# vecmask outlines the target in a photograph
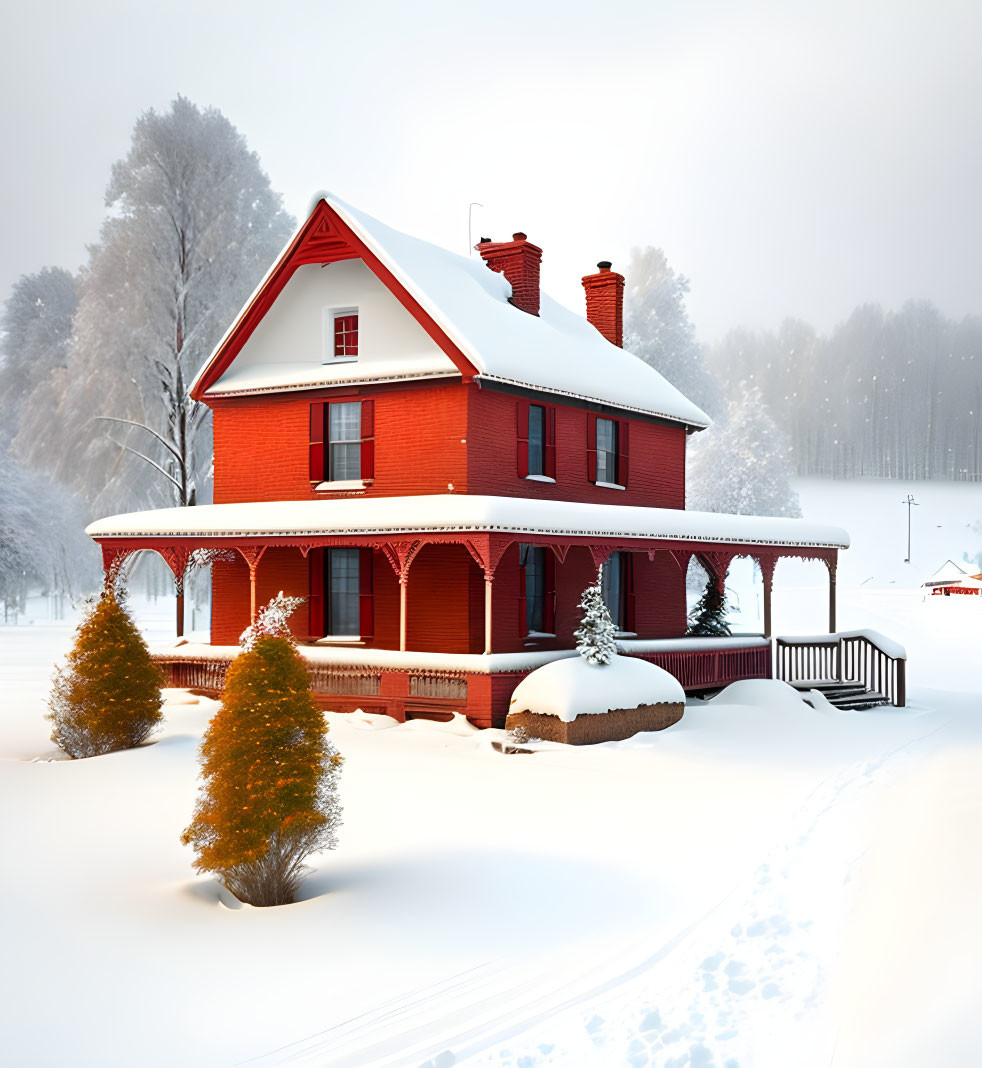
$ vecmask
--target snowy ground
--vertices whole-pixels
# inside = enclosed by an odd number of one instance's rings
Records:
[[[840,590],[840,625],[875,627],[909,647],[911,707],[846,714],[809,708],[789,694],[748,684],[713,702],[690,702],[682,722],[666,731],[604,746],[503,757],[490,748],[496,733],[419,722],[397,727],[378,717],[331,716],[333,738],[344,755],[342,847],[320,859],[297,904],[276,910],[237,907],[209,880],[191,876],[189,852],[177,841],[195,800],[195,748],[213,705],[172,692],[160,740],[140,750],[78,762],[57,759],[41,717],[52,662],[70,640],[68,625],[41,622],[0,629],[0,836],[5,876],[0,896],[3,1062],[18,1065],[391,1064],[749,1066],[961,1066],[982,1062],[982,1026],[975,1020],[982,993],[982,848],[977,831],[982,813],[982,604],[923,598],[888,574],[896,566],[875,525],[894,518],[857,486],[857,514],[813,516],[853,527],[858,567],[882,557],[880,584],[853,579]],[[774,622],[789,633],[821,630],[826,593],[821,570],[801,571],[814,585],[792,585],[796,567],[778,575]],[[169,603],[141,613],[150,634],[163,634],[172,617]]]

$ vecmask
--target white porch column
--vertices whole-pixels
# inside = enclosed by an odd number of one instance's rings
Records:
[[[399,646],[400,651],[406,651],[407,645],[407,598],[408,576],[408,567],[405,567],[399,577],[400,599]]]
[[[492,636],[492,603],[493,571],[485,570],[485,618],[484,623],[485,641],[484,654],[491,654]]]

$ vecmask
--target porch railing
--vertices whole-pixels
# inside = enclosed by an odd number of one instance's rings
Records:
[[[634,652],[627,650],[631,655],[638,656],[662,668],[675,677],[686,690],[714,689],[742,679],[771,677],[771,650],[767,644],[729,649]],[[734,644],[740,640],[735,637]]]
[[[812,681],[818,683],[862,684],[866,690],[881,694],[895,707],[906,707],[906,653],[902,646],[873,631],[866,630],[810,637],[784,636],[775,639],[774,673],[777,678],[792,684]]]

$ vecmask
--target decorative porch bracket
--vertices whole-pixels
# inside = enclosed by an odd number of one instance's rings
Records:
[[[377,546],[385,555],[393,569],[399,582],[400,600],[399,649],[405,652],[407,647],[407,601],[409,569],[424,544],[423,538],[393,542],[380,542]]]
[[[773,577],[778,557],[777,554],[762,554],[756,554],[755,559],[763,580],[764,592],[763,604],[764,612],[764,636],[769,639],[772,635],[772,599]]]
[[[598,545],[590,544],[589,549],[595,567],[598,574],[613,552],[616,551],[614,547],[605,545]]]
[[[184,633],[184,581],[192,553],[192,549],[182,546],[165,546],[154,549],[164,560],[174,575],[174,580],[176,599],[176,637],[182,637]]]
[[[668,551],[684,576],[687,573],[689,561],[694,554],[692,550],[678,549],[669,549]],[[657,552],[665,550],[648,550],[647,554],[650,563],[654,561]]]
[[[257,609],[256,600],[256,572],[258,564],[266,549],[265,545],[245,547],[239,546],[235,547],[246,563],[249,569],[250,583],[250,625],[255,622]]]
[[[492,642],[492,598],[494,574],[504,554],[514,539],[506,536],[488,534],[476,536],[463,542],[465,546],[478,566],[482,568],[485,579],[485,609],[484,632],[485,636],[484,653],[490,655]]]
[[[712,551],[702,551],[694,554],[708,573],[716,586],[718,592],[723,593],[727,573],[730,565],[736,554],[732,552]]]
[[[551,549],[557,561],[560,565],[564,564],[567,555],[570,548],[570,544],[551,544],[547,547]]]
[[[117,546],[103,543],[101,547],[104,573],[104,585],[109,586],[114,584],[121,571],[129,558],[133,556],[137,550],[129,548],[121,548]]]

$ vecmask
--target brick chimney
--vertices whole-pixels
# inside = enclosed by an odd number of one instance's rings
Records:
[[[598,265],[598,273],[582,277],[582,283],[586,292],[587,319],[609,341],[619,347],[623,347],[623,299],[625,280],[623,276],[611,270],[611,261],[600,261]]]
[[[527,313],[538,316],[540,304],[540,293],[539,284],[542,249],[528,241],[526,233],[517,232],[510,242],[493,242],[484,237],[475,247],[492,270],[503,274],[512,287],[511,303]]]

